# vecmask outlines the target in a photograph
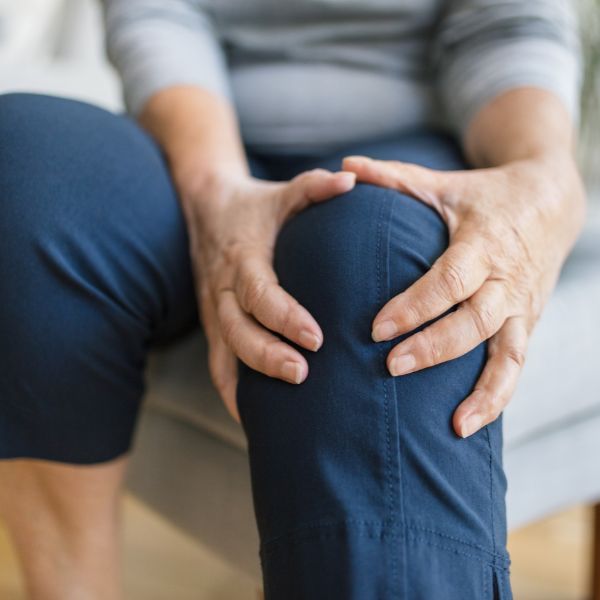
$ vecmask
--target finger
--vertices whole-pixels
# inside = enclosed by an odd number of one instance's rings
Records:
[[[355,186],[356,174],[349,172],[332,172],[318,168],[298,174],[289,183],[288,189],[284,191],[283,204],[286,215],[302,210],[311,204],[326,200],[349,191]]]
[[[507,307],[504,286],[499,281],[487,280],[476,293],[460,305],[458,309],[398,344],[389,354],[387,359],[388,369],[393,376],[403,375],[454,359],[465,354],[492,336],[500,329],[506,318]]]
[[[208,359],[209,371],[212,382],[231,416],[239,423],[240,419],[236,401],[237,373],[237,360],[235,356],[225,343],[219,330],[216,311],[211,298],[205,289],[201,289],[199,296],[201,300],[201,318],[208,345]]]
[[[218,392],[230,415],[239,423],[241,423],[236,400],[236,392],[238,375],[237,372],[237,361],[235,355],[226,345],[222,338],[210,343],[209,356],[208,355],[209,364],[209,370],[213,384]]]
[[[280,286],[269,259],[258,255],[245,258],[239,267],[238,275],[235,280],[236,295],[242,309],[253,316],[268,329],[278,333],[309,350],[316,351],[322,346],[323,334],[318,324],[308,311]]]
[[[452,307],[473,295],[482,285],[490,274],[490,267],[487,262],[480,242],[464,241],[468,236],[457,233],[457,238],[444,253],[435,262],[430,270],[405,291],[391,299],[376,316],[373,322],[372,339],[377,342],[389,340],[402,334],[411,331],[444,313]]]
[[[233,290],[224,290],[219,295],[219,301],[217,309],[221,333],[225,341],[234,353],[247,365],[253,369],[272,377],[282,379],[291,383],[301,383],[306,377],[308,373],[308,366],[306,361],[300,353],[261,326],[240,308]]]
[[[364,156],[348,156],[343,159],[342,168],[346,171],[355,172],[358,181],[391,188],[416,198],[438,209],[440,208],[439,198],[443,195],[444,190],[448,185],[448,180],[453,177],[452,173],[430,169],[419,165],[399,161],[374,159]]]
[[[510,317],[505,323],[498,333],[490,340],[487,363],[480,378],[473,391],[459,406],[454,413],[453,422],[454,428],[458,435],[464,438],[474,433],[497,418],[509,402],[516,387],[519,375],[524,364],[528,341],[528,332],[525,320],[521,317]]]

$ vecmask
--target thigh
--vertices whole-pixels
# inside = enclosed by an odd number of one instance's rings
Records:
[[[39,95],[11,94],[0,97],[0,180],[2,188],[0,228],[0,271],[3,282],[3,301],[0,313],[0,352],[4,368],[0,383],[0,452],[2,457],[28,457],[80,463],[106,461],[128,450],[143,386],[142,373],[146,352],[153,338],[187,326],[194,320],[193,292],[186,250],[186,237],[175,194],[161,155],[152,141],[132,121],[80,102]]]
[[[282,285],[310,310],[324,330],[324,345],[316,354],[305,352],[310,371],[307,380],[299,387],[271,380],[242,366],[237,401],[248,439],[256,514],[261,540],[261,553],[267,598],[325,598],[337,593],[344,598],[404,598],[493,599],[493,578],[508,589],[504,507],[505,483],[501,465],[501,425],[500,420],[465,441],[457,437],[450,424],[453,410],[475,385],[485,360],[485,345],[450,363],[398,378],[389,377],[384,360],[393,343],[374,344],[370,336],[372,320],[384,303],[422,276],[448,245],[448,230],[433,209],[398,192],[360,183],[353,191],[302,212],[285,225],[278,239],[274,262]],[[464,168],[463,160],[453,140],[428,133],[411,135],[397,141],[352,148],[333,156],[304,159],[288,164],[287,178],[297,170],[319,166],[338,170],[343,155],[359,153],[381,158],[411,161],[443,169]]]
[[[144,387],[143,370],[148,349],[154,344],[169,341],[198,323],[185,224],[164,159],[154,141],[131,120],[80,102],[40,95],[11,94],[0,97],[0,279],[2,287],[0,310],[0,458],[28,457],[86,464],[108,460],[128,451]]]

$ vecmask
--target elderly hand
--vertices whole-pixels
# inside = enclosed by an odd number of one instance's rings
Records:
[[[408,332],[441,315],[458,303],[458,308],[395,346],[388,355],[387,366],[392,375],[399,376],[457,358],[489,338],[488,362],[474,390],[456,410],[453,421],[456,433],[465,438],[497,418],[510,400],[524,362],[528,338],[556,281],[563,263],[580,229],[583,219],[584,195],[577,170],[571,159],[563,156],[558,160],[520,160],[495,168],[447,172],[437,171],[411,164],[351,156],[344,160],[342,169],[356,173],[357,180],[396,189],[433,207],[447,223],[450,236],[450,246],[426,274],[405,291],[389,301],[374,318],[372,336],[375,341],[389,340]]]
[[[332,173],[320,168],[300,174],[288,182],[270,182],[246,176],[220,176],[201,186],[198,192],[182,199],[190,240],[191,257],[195,270],[201,317],[209,345],[209,366],[212,379],[231,415],[239,422],[235,396],[237,377],[236,356],[253,369],[296,385],[307,377],[308,365],[302,354],[274,334],[275,332],[308,350],[316,351],[323,343],[323,334],[315,319],[279,285],[272,264],[275,239],[284,222],[313,202],[320,202],[350,190],[355,185],[354,173]]]

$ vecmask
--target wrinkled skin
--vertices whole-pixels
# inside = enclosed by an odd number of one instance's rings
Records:
[[[273,267],[273,254],[276,237],[284,222],[313,202],[321,202],[352,189],[356,178],[353,173],[333,173],[319,168],[299,175],[288,182],[270,182],[247,176],[216,178],[202,189],[202,199],[194,198],[183,203],[190,239],[191,256],[195,270],[201,317],[209,343],[209,366],[212,379],[231,415],[239,422],[235,396],[237,377],[236,356],[253,369],[295,384],[301,383],[309,373],[306,360],[299,352],[271,332],[276,332],[306,349],[316,351],[323,343],[323,334],[315,318],[279,285]]]
[[[528,338],[556,282],[562,265],[581,227],[584,209],[582,185],[575,164],[562,162],[559,170],[542,161],[528,160],[515,161],[500,167],[463,171],[443,172],[401,162],[372,160],[367,157],[346,157],[342,168],[356,173],[358,180],[399,190],[435,208],[447,224],[450,236],[450,247],[435,263],[429,272],[404,292],[393,298],[380,310],[373,323],[373,340],[390,340],[425,323],[458,304],[457,309],[394,347],[388,355],[387,364],[392,375],[399,376],[459,357],[485,340],[490,339],[488,362],[472,394],[460,405],[454,416],[455,431],[465,438],[496,418],[509,402],[525,360]]]

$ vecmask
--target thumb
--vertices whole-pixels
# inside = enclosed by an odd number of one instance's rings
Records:
[[[418,199],[438,209],[441,198],[451,176],[449,172],[439,171],[420,166],[415,164],[392,160],[378,160],[363,156],[348,156],[343,159],[343,170],[355,173],[358,181],[394,189]]]
[[[349,191],[354,187],[356,179],[355,173],[341,171],[337,172],[332,172],[325,169],[317,168],[302,173],[294,177],[289,183],[284,202],[289,213],[295,213],[305,208],[310,204],[326,200]]]

